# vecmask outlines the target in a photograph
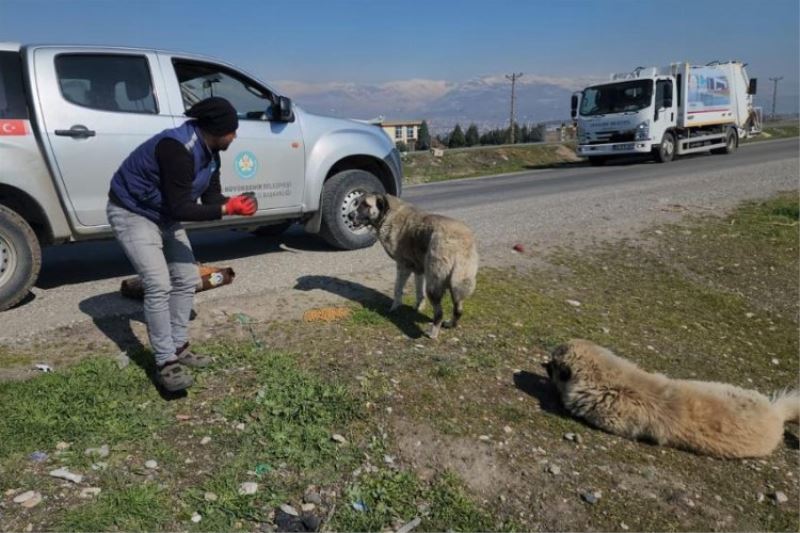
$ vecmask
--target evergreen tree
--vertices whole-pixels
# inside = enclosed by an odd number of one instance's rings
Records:
[[[423,121],[419,128],[418,133],[418,138],[416,142],[416,150],[426,150],[430,149],[431,145],[431,138],[428,127],[427,122]]]
[[[451,133],[449,137],[448,148],[457,148],[464,147],[466,143],[466,140],[463,132],[459,124],[456,124],[455,128]]]
[[[467,147],[474,146],[479,144],[480,139],[477,127],[473,122],[468,128],[465,135],[465,143]]]

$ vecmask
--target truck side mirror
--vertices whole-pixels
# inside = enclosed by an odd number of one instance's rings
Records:
[[[578,94],[573,94],[571,97],[571,118],[574,119],[576,118],[577,114],[579,99]]]
[[[294,118],[291,99],[284,96],[277,96],[275,101],[271,107],[270,120],[277,122],[292,122]]]
[[[749,95],[753,95],[757,94],[757,78],[753,78],[749,80],[748,93]]]

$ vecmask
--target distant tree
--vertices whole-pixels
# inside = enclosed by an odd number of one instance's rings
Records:
[[[479,144],[480,138],[477,126],[473,123],[468,126],[465,136],[465,142],[466,146],[474,146]]]
[[[419,128],[418,133],[418,137],[416,141],[416,150],[427,150],[431,148],[431,138],[428,126],[426,121],[423,121]]]
[[[529,138],[530,136],[530,132],[529,128],[527,124],[525,124],[519,129],[519,133],[518,142],[525,143],[530,142]]]
[[[456,125],[452,132],[450,133],[449,137],[448,148],[457,148],[464,147],[466,143],[466,140],[463,132],[459,124]]]
[[[408,146],[404,141],[397,141],[396,146],[397,150],[401,152],[407,152],[409,151]]]
[[[530,129],[529,134],[529,142],[540,142],[544,141],[545,125],[540,123]]]

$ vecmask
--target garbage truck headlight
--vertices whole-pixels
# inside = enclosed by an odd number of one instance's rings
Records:
[[[650,121],[646,120],[637,125],[635,132],[635,140],[637,141],[648,140],[650,137]]]

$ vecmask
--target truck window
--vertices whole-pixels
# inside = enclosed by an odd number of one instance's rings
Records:
[[[580,110],[580,115],[585,116],[637,111],[650,106],[653,93],[653,80],[636,80],[590,87],[584,90]]]
[[[228,100],[237,111],[240,119],[267,120],[267,112],[272,102],[272,97],[270,93],[255,83],[224,67],[212,64],[181,60],[172,60],[179,83],[184,106],[186,110],[196,103],[206,98],[214,96],[222,97]]]
[[[24,90],[21,59],[19,53],[15,52],[0,52],[0,118],[5,119],[29,119]]]
[[[54,59],[61,93],[67,101],[81,106],[104,111],[152,114],[158,114],[158,109],[147,59],[143,56],[103,54],[60,54]]]

